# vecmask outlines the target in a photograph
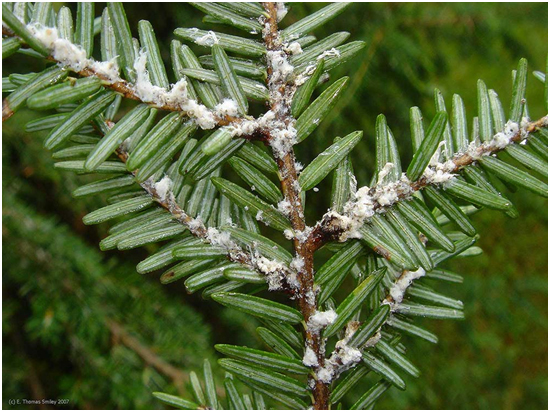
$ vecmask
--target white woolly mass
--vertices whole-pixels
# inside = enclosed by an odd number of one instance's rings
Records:
[[[189,99],[187,92],[187,83],[185,79],[181,79],[169,90],[151,83],[149,74],[146,68],[147,58],[145,51],[141,50],[134,62],[134,69],[136,73],[136,82],[134,86],[134,92],[142,101],[146,102],[153,103],[159,106],[172,105],[180,108],[193,118],[197,125],[203,129],[213,129],[217,124],[215,114],[205,106],[192,99]]]
[[[469,155],[472,159],[477,160],[484,156],[491,155],[495,149],[503,149],[513,143],[513,139],[522,131],[522,137],[526,137],[524,131],[517,122],[508,121],[505,126],[503,131],[495,134],[492,139],[482,144],[480,144],[472,141],[464,153],[457,153],[454,157],[459,157],[464,154]],[[441,148],[444,142],[441,142],[440,146],[430,161],[430,165],[427,167],[422,176],[428,184],[444,184],[452,179],[456,177],[456,165],[452,159],[443,163],[439,161]]]
[[[258,19],[259,23],[263,26],[262,32],[262,36],[265,38],[268,34],[270,31],[270,27],[272,26],[268,23],[267,22],[266,16],[262,14]]]
[[[271,139],[269,142],[275,156],[280,159],[284,157],[292,148],[296,142],[297,130],[292,126],[285,126],[281,127],[276,127],[270,130]]]
[[[317,60],[319,60],[326,57],[332,57],[330,56],[339,57],[340,55],[340,51],[335,48],[333,48],[331,49],[326,51],[321,54],[317,57]]]
[[[520,130],[520,128],[518,124],[512,121],[508,121],[505,126],[504,130],[502,132],[498,133],[494,136],[493,141],[496,147],[503,149],[512,142],[510,141],[517,135]]]
[[[103,78],[108,80],[111,84],[122,80],[120,77],[120,71],[115,59],[112,61],[93,61],[89,67],[96,73],[101,74]]]
[[[323,216],[323,220],[330,223],[328,223],[332,231],[343,231],[343,236],[340,236],[339,240],[344,241],[349,238],[358,237],[360,236],[357,230],[360,226],[358,226],[358,221],[351,218],[345,215],[332,210],[330,210]]]
[[[293,55],[297,55],[303,53],[303,51],[300,44],[297,42],[292,42],[292,43],[285,45],[284,46],[284,50],[289,53]]]
[[[272,67],[272,74],[271,72],[270,82],[279,82],[284,81],[292,74],[294,70],[294,66],[289,63],[287,54],[281,50],[271,50],[266,52],[266,56],[268,67]]]
[[[147,63],[147,54],[141,50],[135,60],[133,66],[136,73],[136,82],[131,87],[136,95],[144,102],[154,104],[161,107],[166,105],[178,107],[189,115],[203,129],[213,129],[217,124],[216,116],[235,116],[238,112],[236,103],[228,98],[217,106],[214,112],[196,101],[188,97],[186,79],[181,79],[168,90],[152,84],[146,67]],[[76,72],[80,72],[86,69],[90,69],[103,80],[109,83],[121,82],[120,72],[115,60],[102,62],[87,58],[85,50],[65,39],[59,37],[57,29],[34,24],[26,26],[40,42],[50,50],[52,57],[62,65],[67,67]],[[205,37],[215,38],[214,32],[209,32]]]
[[[271,126],[274,121],[276,116],[274,112],[270,110],[269,110],[257,120],[259,128],[265,128]]]
[[[298,241],[298,242],[302,244],[306,242],[313,229],[312,227],[308,226],[307,225],[303,231],[296,231],[295,233],[295,237]]]
[[[165,201],[167,196],[171,191],[173,183],[171,179],[167,176],[165,176],[158,182],[157,182],[153,185],[156,192],[161,201]]]
[[[137,57],[134,62],[133,66],[136,74],[136,81],[134,86],[134,90],[136,94],[142,101],[159,103],[162,98],[167,91],[165,88],[151,84],[149,73],[146,68],[147,56],[145,50],[140,50]],[[160,105],[164,105],[163,101]]]
[[[45,27],[40,24],[33,23],[26,26],[28,30],[33,34],[35,38],[41,42],[44,46],[50,50],[54,48],[54,43],[59,39],[58,32],[56,28]]]
[[[237,244],[232,240],[229,232],[221,232],[217,229],[213,227],[208,227],[206,238],[213,246],[217,246],[222,247],[230,251],[238,248]]]
[[[344,241],[350,238],[359,238],[358,229],[369,219],[376,213],[384,213],[386,208],[396,203],[401,198],[411,197],[412,191],[409,180],[403,172],[401,179],[389,183],[385,185],[377,185],[372,188],[365,186],[360,188],[354,195],[354,199],[350,200],[344,207],[344,213],[341,214],[335,211],[329,211],[324,217],[325,220],[330,218],[332,227],[343,229],[343,233],[340,236],[339,240]]]
[[[311,76],[314,72],[317,66],[313,64],[308,66],[295,78],[294,82],[296,86],[299,86],[305,83]]]
[[[232,99],[228,99],[226,98],[214,108],[217,113],[222,116],[236,116],[238,113],[238,107],[236,102]]]
[[[200,216],[190,220],[187,224],[187,225],[189,229],[192,233],[197,230],[203,228],[204,228],[204,224]]]
[[[377,200],[379,205],[384,206],[390,206],[396,202],[399,198],[397,191],[393,191],[389,190],[391,191],[384,191],[379,195]]]
[[[277,2],[276,4],[277,22],[280,22],[286,15],[288,11],[288,10],[285,5],[284,2]]]
[[[523,140],[522,141],[526,139],[528,137],[529,133],[528,129],[531,125],[531,119],[527,117],[523,117],[520,122],[519,127],[519,133],[520,133]],[[544,127],[548,127],[548,116],[546,116],[542,119],[543,121]],[[512,121],[509,121],[506,126],[508,126],[508,124]]]
[[[346,344],[348,339],[344,339],[337,342],[335,349],[330,358],[325,361],[324,366],[317,371],[317,377],[323,382],[329,384],[340,376],[339,375],[352,367],[361,361],[362,357],[361,351]]]
[[[51,44],[52,56],[57,60],[63,62],[77,72],[89,67],[93,64],[92,60],[88,59],[85,50],[73,44],[68,40],[60,38]],[[118,68],[117,71],[115,77],[118,77]],[[51,30],[50,28],[45,31]]]
[[[121,80],[119,73],[119,69],[115,61],[98,62],[93,59],[88,59],[85,51],[81,46],[73,44],[68,40],[59,37],[57,28],[51,27],[45,27],[34,23],[27,26],[36,39],[40,41],[50,52],[53,58],[59,62],[62,66],[67,66],[77,73],[88,68],[92,70],[106,81],[113,83]]]
[[[273,110],[269,110],[256,120],[244,119],[239,122],[232,123],[229,128],[233,136],[237,136],[250,135],[261,130],[268,131],[271,138],[269,142],[275,156],[281,158],[288,153],[296,141],[297,132],[293,125],[287,125],[283,122],[276,119],[276,114]]]
[[[266,56],[266,62],[270,72],[268,84],[269,88],[271,110],[267,113],[271,112],[273,118],[269,120],[260,118],[257,125],[245,125],[249,128],[260,129],[266,126],[270,136],[269,143],[276,158],[281,159],[291,151],[296,142],[297,132],[295,128],[295,120],[291,118],[291,122],[285,122],[280,119],[289,119],[288,110],[297,86],[305,81],[305,75],[295,77],[294,67],[289,60],[289,54],[301,53],[301,46],[296,42],[282,44],[281,39],[277,36],[269,41],[276,47],[267,51]],[[261,16],[258,21],[264,26],[263,33],[264,41],[270,34],[270,25],[266,21],[265,17]],[[283,3],[277,3],[277,8],[279,17],[287,13]],[[299,78],[301,83],[297,83]],[[235,131],[239,133],[240,129]]]
[[[250,135],[261,129],[271,130],[272,127],[275,121],[275,113],[270,110],[257,119],[245,119],[238,123],[233,123],[228,127],[233,136],[237,136]]]
[[[210,47],[214,45],[219,43],[219,40],[216,35],[213,31],[208,31],[208,33],[203,36],[196,39],[195,43],[202,46]]]
[[[354,174],[350,171],[348,173],[350,180],[349,186],[350,184],[350,191],[351,193],[355,193],[357,190],[357,180]]]
[[[305,264],[303,257],[297,256],[293,258],[293,259],[291,262],[290,267],[297,272],[299,272],[304,268]]]
[[[286,216],[289,216],[292,210],[292,206],[290,200],[289,202],[286,198],[278,202],[277,208],[280,212]]]
[[[391,171],[395,166],[393,163],[389,162],[384,165],[384,166],[378,173],[377,185],[378,184],[382,184],[385,178]]]
[[[258,270],[266,276],[266,280],[268,284],[268,290],[272,291],[276,290],[280,290],[283,286],[285,278],[283,274],[286,269],[285,265],[278,261],[269,259],[263,256],[255,256],[254,263]]]
[[[481,144],[474,142],[470,143],[464,154],[469,155],[472,159],[477,160],[484,156],[491,155],[495,149],[505,149],[508,145],[513,144],[513,141],[519,134],[522,140],[521,143],[527,138],[528,134],[526,129],[530,120],[523,118],[521,124],[519,124],[510,120],[505,125],[504,130],[494,135],[492,139]],[[454,156],[461,156],[458,154]]]
[[[323,221],[327,223],[332,231],[341,233],[338,240],[342,242],[350,238],[360,238],[359,228],[376,213],[385,213],[387,209],[399,201],[409,199],[413,193],[411,182],[404,173],[397,181],[383,182],[394,165],[388,162],[379,172],[377,184],[371,188],[365,186],[355,191],[356,181],[354,176],[350,175],[352,198],[345,206],[342,214],[330,209],[323,217]],[[427,184],[443,185],[457,177],[457,165],[454,160],[466,155],[475,160],[494,154],[495,150],[501,150],[518,140],[518,133],[522,140],[520,144],[527,138],[528,134],[529,119],[523,119],[521,124],[511,121],[507,122],[503,131],[498,133],[490,140],[482,144],[473,141],[464,152],[455,154],[454,158],[443,162],[439,161],[441,151],[445,142],[441,142],[436,152],[431,158],[429,166],[425,170],[421,178]]]
[[[443,184],[456,177],[456,175],[453,171],[456,169],[456,165],[453,160],[449,160],[444,163],[437,162],[433,167],[427,167],[423,173],[422,178],[429,184]]]
[[[137,58],[134,63],[134,67],[137,79],[134,88],[136,95],[146,102],[154,103],[159,106],[169,105],[178,107],[185,112],[194,120],[199,127],[206,130],[214,128],[217,124],[217,117],[234,116],[238,116],[238,107],[236,102],[231,99],[225,99],[215,107],[213,111],[193,99],[189,99],[187,89],[187,83],[185,79],[181,79],[169,90],[152,84],[150,80],[149,74],[146,68],[147,56],[144,51],[140,51]]]
[[[256,259],[256,263],[258,267],[263,273],[268,274],[283,270],[285,269],[285,268],[284,264],[275,260],[272,260],[267,258],[263,256],[258,256]]]
[[[187,82],[185,79],[181,79],[173,85],[170,89],[166,91],[164,95],[160,97],[159,102],[160,103],[164,102],[169,105],[176,106],[185,107],[190,101],[187,96]]]
[[[400,277],[394,284],[389,291],[389,295],[393,300],[384,299],[383,304],[388,304],[393,310],[402,302],[407,289],[414,280],[425,276],[426,272],[423,268],[419,268],[418,270],[414,271],[404,271]]]
[[[381,337],[381,334],[379,329],[371,338],[369,338],[363,346],[364,347],[373,347],[380,341]]]
[[[355,364],[359,362],[362,358],[362,354],[360,350],[351,347],[343,344],[340,348],[337,343],[337,348],[340,349],[339,353],[339,357],[341,361],[341,366],[345,367],[351,364]]]
[[[316,291],[320,290],[318,285],[314,285],[314,290],[308,290],[306,293],[306,299],[307,303],[311,305],[315,305]]]
[[[445,151],[446,143],[445,141],[440,141],[435,151],[430,159],[429,163],[429,167],[430,166],[434,167],[438,165],[440,160],[442,157],[442,151],[446,153]]]
[[[292,240],[294,237],[294,232],[290,229],[285,229],[283,233],[286,239],[288,240]]]
[[[318,366],[318,360],[316,355],[312,348],[308,347],[306,347],[304,356],[302,360],[303,364],[308,367],[314,367]]]
[[[318,378],[325,383],[330,383],[339,377],[344,372],[360,362],[362,358],[362,353],[359,349],[349,346],[348,343],[351,338],[358,328],[357,322],[349,322],[345,334],[343,338],[336,343],[335,348],[330,357],[326,360],[322,368],[317,371]]]
[[[301,186],[299,182],[299,180],[295,180],[292,184],[292,188],[297,192],[295,193],[299,193],[303,190],[301,190]]]
[[[258,128],[258,122],[254,120],[244,120],[239,123],[230,124],[229,129],[231,132],[232,136],[237,136],[250,135],[254,133]]]
[[[296,272],[292,271],[288,272],[285,278],[286,281],[290,288],[291,288],[296,291],[301,291],[301,283]]]
[[[316,311],[309,319],[307,323],[308,329],[314,332],[318,332],[335,321],[338,316],[336,312],[332,309],[327,311]]]
[[[189,116],[194,118],[195,122],[203,129],[207,130],[215,127],[217,123],[213,112],[203,105],[198,103],[197,101],[190,99],[192,100],[188,100],[186,104],[182,106],[182,109],[187,112]]]
[[[319,380],[325,383],[331,383],[333,379],[335,371],[335,365],[331,364],[328,364],[322,368],[317,371],[316,373]]]

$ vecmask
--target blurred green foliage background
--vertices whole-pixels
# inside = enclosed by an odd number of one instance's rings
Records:
[[[43,134],[26,134],[22,126],[37,115],[24,110],[3,125],[2,169],[3,173],[3,408],[13,408],[8,399],[69,399],[68,408],[126,409],[162,407],[150,394],[154,390],[186,394],[187,370],[199,370],[203,358],[215,359],[214,342],[261,346],[254,332],[257,321],[185,293],[181,283],[162,287],[155,276],[137,275],[133,267],[148,254],[146,250],[100,253],[97,244],[106,234],[107,226],[85,227],[81,216],[105,203],[103,199],[73,199],[70,194],[86,177],[55,171],[50,155],[42,147]],[[401,149],[403,163],[410,161],[408,109],[417,104],[428,119],[434,114],[433,88],[441,89],[449,106],[452,93],[460,93],[472,118],[476,110],[476,82],[479,77],[499,93],[505,105],[510,101],[511,73],[520,57],[528,58],[531,70],[545,71],[548,45],[548,11],[546,3],[406,3],[356,3],[330,24],[315,33],[319,39],[335,31],[351,31],[351,40],[364,40],[368,43],[362,54],[332,76],[350,75],[351,83],[343,102],[320,127],[307,146],[299,148],[298,155],[305,163],[336,137],[362,128],[366,135],[353,160],[361,183],[367,183],[374,164],[374,123],[377,115],[384,112]],[[408,379],[406,393],[393,389],[376,405],[381,408],[444,409],[545,409],[548,403],[547,222],[547,201],[521,191],[506,194],[517,206],[521,217],[513,221],[503,214],[483,211],[474,217],[484,255],[453,261],[449,268],[465,276],[464,285],[448,285],[448,294],[465,302],[466,321],[427,321],[422,323],[441,337],[438,346],[406,339],[411,358],[423,371],[419,380]],[[126,3],[126,8],[134,35],[139,19],[149,19],[157,32],[167,62],[174,27],[208,27],[201,22],[202,15],[185,3]],[[531,75],[528,90],[529,109],[533,118],[546,114],[542,85]],[[2,75],[39,70],[41,65],[30,58],[16,55],[5,62]],[[308,202],[312,220],[326,209],[330,178]],[[293,3],[284,26],[321,7],[322,3]],[[98,3],[95,12],[99,14],[104,4]]]

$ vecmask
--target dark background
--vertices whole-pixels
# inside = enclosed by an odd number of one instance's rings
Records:
[[[257,321],[186,293],[181,283],[161,287],[155,274],[142,276],[135,273],[134,266],[155,248],[103,254],[96,245],[106,235],[108,226],[85,227],[80,220],[84,214],[104,204],[105,199],[73,199],[69,193],[87,178],[54,170],[50,155],[42,148],[43,134],[26,134],[22,126],[37,115],[23,110],[3,125],[3,408],[13,408],[8,399],[69,399],[69,408],[160,408],[151,391],[190,393],[180,384],[187,379],[186,371],[199,369],[203,358],[215,359],[213,343],[261,345],[254,332]],[[441,89],[449,109],[453,93],[461,93],[469,113],[469,122],[476,112],[476,82],[479,77],[498,92],[506,108],[510,101],[511,73],[520,57],[528,58],[531,70],[545,70],[548,44],[548,16],[546,3],[355,4],[330,24],[315,33],[319,39],[335,31],[350,31],[350,40],[364,40],[368,44],[361,54],[331,76],[350,75],[351,83],[342,102],[299,151],[300,160],[307,163],[336,137],[362,128],[366,135],[353,156],[360,183],[367,183],[374,164],[374,123],[377,115],[384,112],[400,147],[404,164],[410,160],[408,108],[417,104],[428,119],[434,114],[433,88]],[[390,390],[377,406],[381,408],[446,409],[545,409],[548,403],[547,380],[547,202],[522,190],[505,194],[516,204],[521,216],[516,221],[496,212],[484,211],[473,218],[481,236],[482,255],[453,261],[448,267],[465,276],[463,285],[448,285],[445,292],[465,302],[465,321],[426,321],[422,323],[441,338],[438,346],[406,339],[410,358],[423,371],[420,379],[407,379],[407,391]],[[134,36],[139,19],[149,19],[155,28],[166,62],[174,27],[208,27],[201,22],[202,14],[185,3],[125,4]],[[528,80],[528,103],[533,119],[545,114],[542,84],[531,75]],[[31,58],[14,55],[4,63],[3,74],[41,70],[41,66]],[[329,179],[309,201],[312,221],[326,209]],[[320,3],[292,4],[283,27],[319,8]],[[104,4],[96,3],[96,14],[100,13]],[[220,378],[224,375],[215,365],[215,371]]]

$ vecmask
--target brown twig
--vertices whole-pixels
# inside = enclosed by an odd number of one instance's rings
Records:
[[[94,70],[90,66],[78,71],[74,72],[82,77],[97,77],[105,81],[104,87],[119,93],[126,98],[148,104],[156,108],[167,111],[184,112],[178,104],[170,104],[158,105],[151,102],[145,102],[136,94],[134,85],[126,80],[122,79],[113,82],[103,74]],[[213,115],[218,126],[226,126],[232,124],[239,124],[244,118],[229,116],[221,116]],[[6,120],[14,114],[9,105],[9,98],[4,98],[2,108],[2,121]],[[3,27],[3,35],[10,37],[18,37],[11,31]],[[44,58],[50,62],[61,63],[51,55]],[[22,43],[22,47],[29,48],[22,39],[19,38]]]
[[[309,236],[307,242],[310,248],[316,250],[328,242],[340,239],[341,236],[346,230],[334,215],[327,213],[323,217],[315,226]],[[478,147],[475,152],[459,153],[453,158],[454,168],[447,172],[456,174],[466,167],[473,164],[483,155],[492,155],[500,152],[505,149],[494,143],[487,143]],[[397,190],[397,198],[394,204],[410,198],[411,194],[434,184],[424,176],[419,179]],[[548,127],[548,116],[545,116],[540,119],[529,123],[523,130],[529,133],[531,133],[544,127]],[[524,137],[521,129],[509,140],[514,144],[520,142]],[[372,207],[374,211],[384,212],[389,207],[375,202]],[[374,194],[377,190],[377,186],[370,188],[370,193]]]
[[[300,191],[294,151],[291,147],[281,158],[275,154],[281,180],[281,188],[286,201],[290,203],[289,217],[295,234],[306,231],[304,211],[300,196]],[[317,301],[314,289],[314,273],[313,250],[308,243],[304,243],[301,236],[295,236],[293,241],[296,259],[302,260],[303,264],[298,274],[299,288],[296,298],[305,323],[307,324],[310,318],[317,310]],[[267,81],[270,91],[270,108],[275,114],[278,121],[288,127],[294,122],[290,106],[295,87],[282,79],[272,79],[273,69],[268,65],[268,74]],[[282,47],[279,37],[276,3],[268,2],[263,5],[268,14],[263,35],[264,41],[268,52],[282,52]],[[313,386],[312,390],[314,405],[314,409],[324,410],[329,408],[329,388],[327,384],[321,381],[313,374]],[[304,332],[306,345],[314,351],[317,357],[319,368],[323,366],[325,362],[324,342],[321,337],[319,332],[306,328]]]
[[[171,379],[180,393],[183,393],[184,385],[188,380],[188,376],[179,369],[164,360],[156,354],[149,348],[141,343],[138,339],[134,337],[120,324],[112,320],[107,320],[106,324],[115,340],[118,340],[141,357],[145,363],[155,368],[157,371]]]
[[[149,179],[138,184],[163,208],[173,216],[176,221],[187,227],[191,234],[209,243],[208,234],[208,230],[204,224],[186,213],[182,207],[177,202],[171,190],[165,197],[160,197],[155,186],[155,181]],[[241,248],[235,247],[228,252],[227,259],[233,262],[242,264],[256,269],[254,256],[246,252]],[[122,162],[126,163],[128,159],[129,155],[122,145],[116,150],[116,154]],[[290,272],[288,269],[280,269],[284,271],[282,278],[286,278]],[[113,121],[106,121],[107,127],[110,128],[114,127]],[[170,273],[169,271],[164,280],[169,280]],[[137,170],[130,172],[135,177]],[[259,271],[262,274],[266,274]]]

